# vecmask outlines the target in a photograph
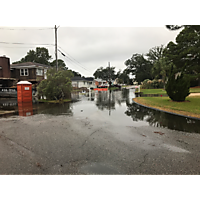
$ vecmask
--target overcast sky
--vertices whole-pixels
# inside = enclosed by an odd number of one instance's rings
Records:
[[[162,45],[160,44],[166,45],[170,41],[174,41],[179,31],[170,31],[164,27],[98,27],[66,27],[60,26],[58,29],[58,49],[68,57],[64,57],[58,50],[58,58],[64,60],[66,64],[69,68],[78,72],[85,76],[92,76],[96,69],[100,67],[107,67],[109,61],[112,66],[116,67],[116,71],[125,69],[124,62],[128,59],[135,53],[146,54],[150,48]],[[37,47],[46,47],[49,51],[50,55],[55,59],[55,33],[54,26],[50,27],[0,27],[0,42],[15,43],[26,43],[24,44],[0,44],[0,56],[5,55],[10,58],[11,63],[19,60],[26,55],[28,51]]]

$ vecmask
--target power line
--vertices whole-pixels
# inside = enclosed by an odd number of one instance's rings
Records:
[[[14,43],[8,42],[0,42],[2,44],[12,44],[25,45],[49,45],[56,46],[53,44],[43,44],[29,43],[24,43],[12,42]]]
[[[59,52],[70,61],[72,62],[70,63],[74,63],[78,66],[82,68],[87,71],[92,72],[90,71],[81,65],[79,64],[77,64],[73,61],[76,59],[73,60],[69,57],[64,54],[63,52],[58,49]],[[76,62],[78,62],[77,60]]]
[[[65,51],[59,46],[59,48],[61,48],[64,52],[64,53],[68,55],[68,56],[72,61],[77,63],[79,65],[81,65],[79,66],[88,71],[85,66],[84,66],[78,61]],[[61,51],[61,53],[62,53],[62,52]]]
[[[58,50],[64,57],[65,58],[67,59],[67,63],[69,61],[73,66],[77,67],[81,68],[80,67],[87,71],[91,73],[92,71],[89,70],[79,65],[75,62],[73,62],[75,61],[71,59],[71,58],[67,56],[58,49]]]
[[[0,30],[50,30],[55,28],[36,28],[32,27],[28,28],[10,28],[4,27],[0,27]]]
[[[24,47],[20,46],[21,47],[17,46],[9,46],[11,47],[6,46],[1,48],[32,48],[36,46],[22,46]],[[53,45],[41,45],[44,47],[48,47]]]

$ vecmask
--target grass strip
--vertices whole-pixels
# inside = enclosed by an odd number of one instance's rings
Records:
[[[167,94],[165,90],[163,89],[141,89],[141,92],[143,92],[143,94],[162,94],[160,95],[164,94]],[[190,88],[190,93],[200,93],[200,88],[196,87],[198,88],[195,87],[194,88]]]
[[[200,118],[200,96],[195,96],[191,97],[187,97],[185,102],[176,102],[172,101],[169,97],[143,97],[135,98],[134,101],[140,104],[145,105],[149,107],[156,108],[161,110],[170,112],[183,115]]]
[[[71,99],[57,100],[51,100],[42,99],[38,100],[38,102],[49,103],[57,103],[70,102],[71,100]]]

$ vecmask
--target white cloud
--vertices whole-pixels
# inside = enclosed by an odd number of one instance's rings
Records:
[[[72,70],[79,71],[82,75],[91,76],[97,68],[101,66],[106,67],[110,61],[111,65],[116,67],[117,70],[125,68],[124,62],[128,59],[135,53],[139,53],[143,54],[147,53],[149,49],[155,46],[159,46],[162,44],[166,45],[169,41],[173,41],[178,33],[178,31],[170,31],[165,28],[165,26],[161,27],[94,27],[64,27],[60,26],[58,29],[58,48],[66,55],[70,55],[71,60],[64,58],[58,51],[58,58],[63,59]],[[53,46],[44,46],[49,49],[49,51],[53,58],[55,58],[55,49],[54,45],[55,41],[55,36],[53,26],[52,29],[43,30],[39,30],[35,27],[27,27],[23,28],[32,30],[11,30],[1,29],[0,34],[0,42],[21,43],[25,43],[28,45],[10,44],[1,44],[0,49],[0,55],[5,55],[11,59],[11,62],[19,60],[26,55],[28,51],[42,45],[31,45],[28,43],[39,44],[48,44]],[[19,28],[13,27],[13,29],[21,29]]]

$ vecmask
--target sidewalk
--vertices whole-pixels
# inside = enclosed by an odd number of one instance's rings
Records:
[[[190,93],[189,97],[190,96],[200,96],[200,93]]]

